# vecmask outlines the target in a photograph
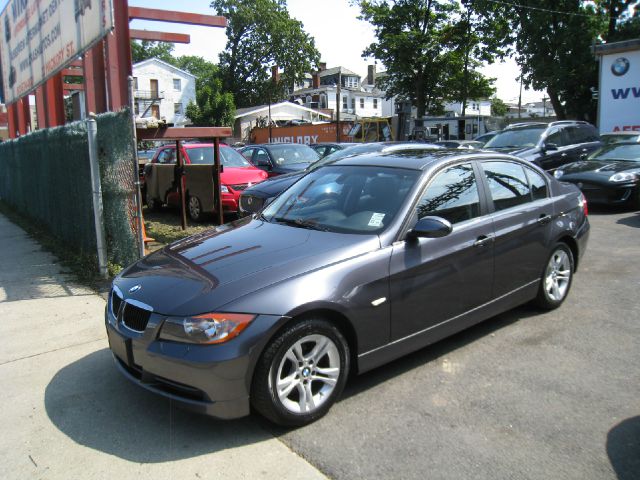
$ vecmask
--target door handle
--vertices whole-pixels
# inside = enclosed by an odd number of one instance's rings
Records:
[[[541,214],[539,218],[537,219],[537,223],[541,225],[545,225],[549,223],[551,220],[551,216],[545,214]]]
[[[476,240],[473,245],[475,247],[482,247],[493,241],[493,237],[492,236],[480,235]]]

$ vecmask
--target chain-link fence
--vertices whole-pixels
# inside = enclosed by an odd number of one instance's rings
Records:
[[[14,140],[0,143],[0,199],[14,207],[17,211],[46,226],[52,234],[78,253],[96,256],[96,241],[92,202],[92,192],[86,123],[74,122],[61,127],[39,130]],[[136,231],[134,147],[132,137],[132,125],[129,111],[98,115],[98,148],[102,183],[104,214],[108,261],[125,266],[138,258],[139,247]]]

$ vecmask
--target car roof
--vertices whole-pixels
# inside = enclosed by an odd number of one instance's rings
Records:
[[[445,163],[461,160],[492,159],[502,159],[520,161],[522,164],[527,162],[511,155],[499,154],[493,152],[471,151],[466,151],[445,149],[435,150],[410,151],[403,151],[386,153],[380,152],[365,154],[344,158],[330,164],[330,166],[366,166],[391,167],[418,170],[424,170],[437,163]]]

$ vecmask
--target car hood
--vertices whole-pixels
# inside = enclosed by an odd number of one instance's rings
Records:
[[[299,172],[305,170],[312,162],[306,162],[302,163],[293,163],[275,166],[274,169],[279,171],[288,173],[291,172]]]
[[[375,250],[380,245],[378,236],[341,234],[311,230],[270,223],[261,220],[246,218],[182,240],[149,255],[126,269],[114,281],[127,298],[132,298],[151,306],[155,312],[166,315],[195,315],[214,311],[240,297],[299,275]],[[129,293],[130,288],[138,285],[142,287],[133,293]]]
[[[500,153],[510,154],[515,155],[520,157],[524,157],[537,152],[538,150],[537,148],[527,147],[486,147],[486,146],[482,149],[494,151]]]
[[[565,165],[559,168],[563,173],[561,180],[582,179],[586,180],[593,179],[608,180],[613,174],[623,172],[640,173],[640,162],[609,160],[604,161],[596,160],[585,160]]]
[[[286,189],[304,175],[307,171],[297,171],[277,176],[265,181],[255,186],[249,188],[244,191],[248,194],[256,194],[269,198],[277,195]]]
[[[247,167],[224,167],[223,171],[220,175],[221,181],[223,184],[230,185],[252,183],[257,183],[267,179],[267,174],[262,170],[252,166]]]

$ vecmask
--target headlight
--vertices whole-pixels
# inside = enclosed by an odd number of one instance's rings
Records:
[[[617,182],[615,183],[634,181],[638,178],[635,174],[622,172],[623,173],[617,173],[611,176],[609,179],[610,182]]]
[[[561,178],[564,174],[564,171],[559,169],[556,169],[553,174],[556,179],[557,179]]]
[[[227,186],[225,185],[221,185],[220,190],[221,188],[221,193],[229,193],[229,190]]]
[[[248,326],[251,321],[255,319],[256,315],[246,314],[220,313],[211,313],[190,317],[168,317],[163,324],[160,335],[160,339],[186,343],[207,344],[216,344],[225,342],[237,336]]]

